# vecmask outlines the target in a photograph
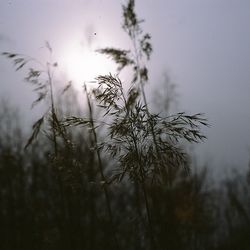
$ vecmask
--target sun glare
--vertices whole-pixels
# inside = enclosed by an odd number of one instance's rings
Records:
[[[77,46],[73,46],[67,49],[63,59],[64,59],[65,72],[70,80],[74,83],[75,88],[81,90],[84,83],[92,86],[94,85],[93,81],[98,75],[102,75],[112,73],[114,73],[116,68],[114,63],[109,59],[105,56],[91,49],[84,48],[79,45]]]

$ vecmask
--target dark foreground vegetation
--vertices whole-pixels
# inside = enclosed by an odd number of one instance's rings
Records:
[[[181,171],[173,177],[171,186],[166,183],[156,184],[145,182],[152,229],[148,225],[142,187],[139,182],[131,182],[126,179],[119,183],[106,184],[102,182],[98,166],[98,160],[95,153],[91,148],[91,140],[88,132],[82,131],[74,137],[74,151],[70,153],[65,144],[60,145],[56,159],[53,153],[53,143],[46,138],[41,136],[25,152],[23,149],[26,143],[19,125],[14,125],[14,117],[5,111],[1,112],[0,135],[0,249],[6,250],[13,249],[59,249],[117,249],[115,242],[115,236],[120,249],[227,249],[249,249],[250,239],[250,214],[249,210],[250,192],[249,172],[242,176],[235,176],[214,187],[207,175],[207,171],[202,170],[197,173],[192,172],[188,175]],[[102,186],[107,184],[113,223],[111,223],[104,192]],[[109,175],[108,167],[112,167],[115,162],[110,160],[103,162],[105,174]],[[151,229],[157,246],[151,246],[150,240]]]
[[[2,54],[13,62],[16,70],[24,70],[29,65],[25,80],[34,87],[38,97],[32,105],[33,107],[42,102],[46,110],[34,124],[31,135],[27,138],[15,112],[6,104],[1,104],[0,121],[0,249],[51,249],[55,250],[106,249],[181,249],[250,249],[250,215],[249,211],[250,185],[249,176],[235,176],[215,187],[207,177],[207,170],[194,171],[191,160],[183,145],[202,141],[205,137],[201,132],[201,126],[207,126],[207,120],[200,114],[188,115],[182,112],[170,115],[168,111],[154,114],[148,104],[144,88],[148,80],[148,70],[146,64],[152,52],[151,37],[142,31],[141,22],[134,11],[134,1],[130,0],[123,8],[123,28],[131,40],[131,50],[124,50],[113,48],[100,49],[99,52],[111,57],[118,65],[118,74],[99,76],[95,79],[96,89],[91,90],[84,85],[85,106],[78,111],[69,107],[78,105],[65,97],[70,95],[70,82],[62,91],[58,89],[53,78],[54,72],[58,66],[57,62],[38,63],[40,68],[35,68],[35,59],[14,53],[6,52]],[[124,68],[129,69],[131,80],[125,83],[120,80],[119,75]],[[52,59],[52,47],[46,43]]]

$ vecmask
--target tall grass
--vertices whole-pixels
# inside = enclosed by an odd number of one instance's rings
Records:
[[[122,7],[123,15],[123,27],[131,42],[131,47],[123,49],[112,47],[99,49],[100,53],[105,54],[117,63],[118,69],[117,74],[100,75],[95,80],[98,86],[92,91],[84,90],[87,108],[82,108],[82,115],[64,114],[57,103],[58,92],[54,85],[54,72],[58,67],[57,62],[50,61],[43,64],[30,57],[14,53],[6,52],[2,54],[13,62],[16,70],[27,70],[26,81],[32,85],[38,97],[32,104],[32,108],[43,101],[47,109],[33,125],[32,133],[25,144],[19,135],[21,130],[16,130],[13,136],[9,135],[9,145],[0,141],[1,197],[0,218],[2,222],[1,233],[1,249],[161,249],[231,249],[228,242],[237,247],[238,243],[242,250],[248,242],[245,234],[249,233],[249,215],[245,201],[240,195],[233,180],[223,187],[228,191],[220,195],[219,190],[214,190],[205,186],[207,182],[205,172],[192,173],[192,163],[182,143],[198,143],[206,138],[201,131],[202,126],[208,126],[207,121],[201,113],[190,115],[183,112],[164,116],[160,113],[154,112],[147,100],[148,96],[144,86],[150,82],[147,64],[153,51],[150,34],[144,32],[141,20],[136,16],[134,0],[130,0]],[[131,79],[124,82],[120,79],[120,73],[125,69],[130,69]],[[218,214],[222,214],[221,239],[215,238],[218,231]],[[25,150],[13,145],[16,137]],[[218,197],[223,197],[225,209],[222,209]],[[0,123],[1,137],[6,135]],[[52,47],[46,42],[47,48],[52,55]],[[67,92],[70,85],[66,85],[61,92]],[[246,181],[243,189],[249,191],[249,186]],[[97,109],[101,111],[97,117],[93,111]],[[240,236],[240,230],[244,230],[244,236]]]

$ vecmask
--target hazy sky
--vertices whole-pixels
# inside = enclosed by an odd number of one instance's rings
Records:
[[[177,90],[179,94],[179,110],[187,111],[191,113],[202,112],[206,114],[212,127],[206,130],[208,141],[199,146],[197,154],[207,161],[222,165],[237,165],[238,162],[246,167],[250,154],[250,95],[250,0],[137,0],[136,7],[138,15],[146,20],[144,27],[152,36],[154,52],[150,65],[151,69],[151,84],[150,88],[159,89],[163,73],[167,71],[170,77],[177,85]],[[0,0],[0,51],[11,51],[30,55],[45,61],[48,54],[43,48],[45,40],[49,41],[54,50],[54,56],[66,71],[65,63],[76,48],[93,51],[97,48],[108,46],[128,47],[128,39],[121,29],[121,1],[115,0]],[[30,113],[29,106],[33,99],[28,85],[22,81],[22,73],[15,73],[10,63],[5,58],[0,58],[0,95],[6,96],[27,110],[27,117]]]

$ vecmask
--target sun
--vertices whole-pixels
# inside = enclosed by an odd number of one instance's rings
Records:
[[[78,44],[73,44],[67,48],[64,54],[63,58],[64,62],[65,72],[67,76],[74,84],[74,88],[81,90],[84,83],[93,86],[95,78],[100,75],[106,75],[104,74],[114,73],[116,70],[115,64],[108,58],[106,56],[99,53],[94,49],[86,48]]]

